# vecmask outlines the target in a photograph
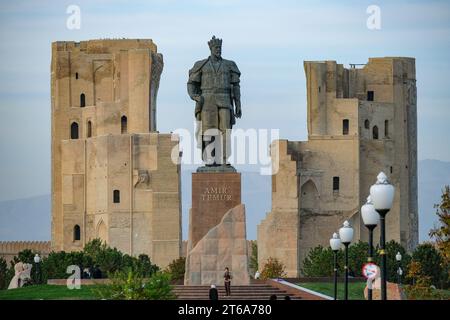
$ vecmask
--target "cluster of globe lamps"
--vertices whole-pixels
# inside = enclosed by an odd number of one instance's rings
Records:
[[[392,207],[394,198],[395,191],[394,187],[390,184],[386,175],[381,171],[377,177],[377,182],[370,187],[370,195],[367,199],[367,202],[361,208],[361,213],[363,222],[369,232],[369,243],[368,262],[373,262],[373,230],[380,224],[380,248],[379,253],[381,257],[381,300],[387,300],[387,292],[386,288],[387,280],[387,271],[385,245],[385,217]],[[338,233],[334,233],[330,241],[331,248],[334,253],[334,299],[337,300],[337,255],[343,244],[345,248],[345,264],[344,268],[345,272],[344,300],[348,300],[348,248],[353,239],[354,231],[349,222],[345,221],[340,229]],[[368,287],[368,300],[372,300],[372,289]],[[396,259],[400,264],[401,254],[397,252]]]

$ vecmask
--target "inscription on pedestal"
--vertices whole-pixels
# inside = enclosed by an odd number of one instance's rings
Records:
[[[223,187],[206,187],[204,192],[201,196],[201,200],[204,201],[231,201],[232,199],[232,192],[229,187],[225,186]]]
[[[227,211],[241,203],[241,177],[240,173],[233,172],[219,173],[212,173],[192,173],[192,205],[190,221],[190,248],[193,248],[199,240],[203,238],[209,230],[219,224],[222,218]]]

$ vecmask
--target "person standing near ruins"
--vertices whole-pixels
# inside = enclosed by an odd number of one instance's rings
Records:
[[[224,278],[224,282],[226,294],[226,296],[230,296],[231,294],[231,278],[232,278],[228,267],[225,268]]]

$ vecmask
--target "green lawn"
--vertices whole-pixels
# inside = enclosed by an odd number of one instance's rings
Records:
[[[54,285],[36,285],[16,289],[6,290],[0,290],[0,300],[32,300],[36,299],[53,300],[66,300],[70,299],[79,300],[96,299],[96,296],[92,290],[97,288],[99,286],[93,285],[83,285],[80,289],[76,289],[70,290],[66,286]]]
[[[299,286],[321,293],[333,297],[334,295],[334,283],[327,283],[321,282],[315,283],[309,282],[311,283],[298,283]],[[349,285],[349,290],[348,295],[350,300],[364,300],[364,289],[367,283],[363,282],[350,282]],[[344,283],[338,283],[338,299],[344,299]]]
[[[36,286],[32,286],[9,290],[0,290],[0,300],[35,300],[39,299],[50,300],[85,300],[98,299],[93,291],[99,288],[101,286],[93,285],[82,285],[80,290],[76,289],[70,290],[66,286],[52,285],[38,285]],[[333,297],[334,284],[332,283],[299,283],[298,285],[303,287]],[[363,291],[365,286],[365,282],[359,282],[355,283],[349,283],[349,300],[364,300]],[[338,283],[338,299],[343,299],[344,291],[344,283]],[[438,290],[444,297],[444,299],[450,299],[450,290]]]

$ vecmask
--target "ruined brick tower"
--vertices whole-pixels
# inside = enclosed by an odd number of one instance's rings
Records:
[[[156,131],[156,97],[163,65],[162,57],[152,40],[126,39],[122,40],[96,40],[77,42],[53,42],[52,47],[51,80],[52,120],[52,249],[57,250],[80,250],[91,239],[100,238],[111,246],[131,255],[148,254],[153,262],[163,267],[180,256],[181,238],[180,167],[172,161],[171,154],[177,155],[177,141],[171,141],[171,134],[161,134]]]
[[[371,58],[364,67],[347,69],[334,61],[304,62],[307,86],[308,142],[280,140],[273,143],[271,152],[273,163],[279,159],[279,170],[272,178],[272,210],[258,227],[258,262],[262,266],[268,257],[276,257],[285,264],[288,276],[299,276],[303,261],[310,249],[318,245],[328,246],[332,233],[337,231],[345,220],[349,220],[355,229],[354,241],[367,241],[368,233],[360,217],[360,208],[365,202],[371,185],[375,183],[377,174],[381,171],[385,172],[396,189],[394,204],[386,219],[387,240],[395,240],[409,250],[414,249],[418,242],[417,165],[417,131],[415,59],[399,57]],[[374,241],[379,241],[379,228],[375,228]]]

